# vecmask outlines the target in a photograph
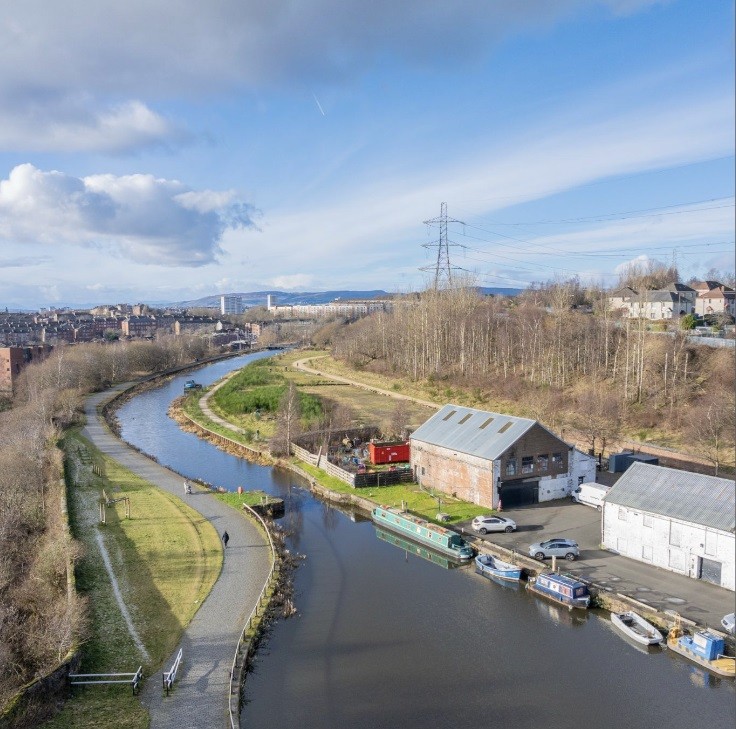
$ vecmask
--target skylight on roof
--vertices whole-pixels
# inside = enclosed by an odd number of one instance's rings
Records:
[[[466,422],[471,416],[472,414],[470,413],[468,413],[460,419],[458,424],[462,424]]]
[[[494,417],[490,417],[482,423],[479,427],[479,429],[483,429],[487,427],[494,419]]]
[[[443,419],[443,421],[446,421],[450,419],[457,411],[455,410],[451,410]]]
[[[509,421],[503,425],[499,430],[498,433],[503,433],[510,428],[514,424],[513,421]]]

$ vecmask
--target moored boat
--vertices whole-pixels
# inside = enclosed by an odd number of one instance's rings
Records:
[[[637,642],[646,645],[655,645],[661,643],[663,637],[657,628],[634,611],[630,611],[622,613],[611,613],[611,620],[612,624],[628,637]]]
[[[379,539],[388,543],[406,552],[426,560],[446,569],[453,569],[461,567],[460,563],[446,555],[438,552],[428,547],[405,538],[393,532],[384,529],[376,525],[376,535]]]
[[[736,658],[724,655],[724,640],[705,630],[696,632],[693,636],[684,635],[678,618],[668,635],[667,646],[673,651],[720,676],[732,678],[736,677]]]
[[[590,596],[587,585],[568,576],[551,573],[541,573],[536,578],[532,578],[527,584],[527,589],[555,602],[565,605],[570,609],[576,608],[587,609],[590,603]]]
[[[476,572],[486,577],[496,577],[505,580],[518,582],[521,578],[521,568],[515,565],[505,562],[494,556],[489,554],[482,554],[475,557]]]
[[[460,535],[446,528],[432,523],[404,511],[384,506],[372,509],[372,517],[375,522],[391,530],[461,561],[466,561],[473,557],[473,550]]]

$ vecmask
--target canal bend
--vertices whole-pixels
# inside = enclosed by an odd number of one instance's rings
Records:
[[[341,511],[312,497],[292,473],[245,462],[178,428],[166,414],[170,401],[181,394],[184,375],[155,390],[138,395],[117,413],[124,439],[187,477],[200,479],[231,489],[258,488],[285,499],[287,512],[281,524],[290,532],[289,547],[306,557],[295,574],[296,616],[275,625],[248,678],[241,726],[266,729],[295,725],[301,729],[401,727],[405,729],[501,725],[530,729],[577,726],[688,729],[693,726],[732,727],[735,719],[734,682],[719,678],[665,650],[645,650],[614,633],[607,615],[594,610],[579,615],[536,598],[522,588],[505,587],[478,576],[468,567],[448,569],[442,560],[425,560],[379,532],[363,515]],[[208,385],[261,354],[209,365],[196,373],[198,381]]]

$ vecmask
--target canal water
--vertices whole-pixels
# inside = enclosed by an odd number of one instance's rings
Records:
[[[184,380],[192,375],[184,375],[156,390],[140,394],[118,411],[123,438],[185,475],[227,487],[259,488],[286,500],[287,513],[282,522],[292,533],[290,547],[306,557],[295,574],[297,616],[276,624],[247,679],[242,727],[272,729],[290,726],[306,729],[435,729],[466,726],[544,729],[581,727],[654,729],[733,728],[736,717],[734,682],[716,677],[666,650],[646,650],[614,633],[605,613],[572,614],[525,592],[476,576],[469,567],[447,569],[441,560],[430,561],[405,550],[363,518],[328,506],[299,487],[299,480],[291,473],[247,463],[183,431],[165,414],[171,400],[181,394]],[[261,354],[224,361],[198,371],[195,379],[208,385]]]

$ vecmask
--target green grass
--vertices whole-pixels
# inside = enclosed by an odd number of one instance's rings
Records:
[[[400,484],[391,486],[355,488],[310,464],[295,459],[294,463],[311,476],[324,487],[339,493],[353,494],[372,501],[378,505],[401,507],[403,501],[408,510],[430,521],[438,523],[435,517],[439,511],[450,515],[449,524],[471,519],[476,515],[490,513],[490,509],[456,499],[441,492],[429,492],[420,488],[419,484]],[[438,499],[442,501],[439,509]]]
[[[147,677],[160,669],[181,638],[182,631],[194,615],[219,575],[222,562],[222,553],[219,535],[209,522],[179,499],[144,481],[100,453],[77,433],[71,433],[63,439],[66,453],[88,452],[94,462],[103,466],[105,477],[94,476],[85,465],[69,466],[68,471],[75,481],[69,486],[70,519],[74,536],[85,546],[85,555],[77,569],[77,589],[89,599],[91,623],[90,639],[83,648],[82,672],[133,672],[142,664]],[[76,693],[60,714],[43,726],[52,729],[110,726],[143,729],[149,725],[148,713],[127,686],[113,687],[89,687]],[[147,663],[137,650],[119,610],[95,540],[98,529],[102,535],[131,617],[152,660]],[[98,525],[98,501],[102,487],[111,498],[127,496],[131,503],[131,520],[126,520],[123,502],[107,508],[107,525]]]
[[[233,508],[242,511],[242,504],[244,503],[251,507],[263,503],[263,498],[270,499],[271,497],[262,490],[244,490],[242,494],[236,492],[216,493],[215,497]]]

